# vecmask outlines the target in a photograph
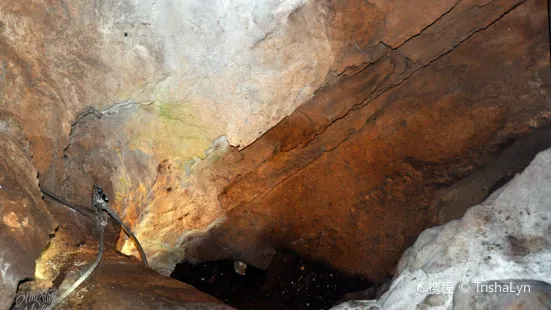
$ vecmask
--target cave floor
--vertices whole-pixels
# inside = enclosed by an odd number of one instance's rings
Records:
[[[171,277],[191,285],[202,291],[223,301],[235,308],[241,310],[264,309],[292,310],[309,309],[328,309],[342,300],[345,294],[365,290],[373,285],[363,277],[344,274],[325,264],[311,261],[300,256],[296,253],[288,251],[278,251],[268,269],[263,270],[248,265],[243,275],[235,271],[234,261],[224,260],[200,263],[195,265],[188,263],[178,264]]]

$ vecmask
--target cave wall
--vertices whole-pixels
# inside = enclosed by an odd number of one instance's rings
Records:
[[[331,310],[398,309],[547,309],[551,303],[551,247],[551,220],[549,216],[551,201],[551,148],[539,153],[527,168],[493,193],[481,204],[471,207],[462,218],[423,231],[413,246],[405,251],[397,267],[397,273],[386,293],[377,300],[353,301],[336,306]]]
[[[73,199],[84,197],[94,177],[112,185],[119,208],[143,242],[157,269],[167,274],[179,260],[199,261],[226,258],[239,259],[263,267],[269,263],[276,247],[291,249],[340,268],[376,279],[389,272],[401,253],[423,229],[435,223],[433,217],[442,207],[437,200],[447,188],[492,161],[504,146],[546,124],[550,116],[547,17],[542,2],[495,1],[486,3],[458,2],[435,13],[432,20],[393,46],[379,37],[383,31],[364,41],[367,46],[361,51],[367,61],[343,68],[341,74],[329,76],[325,87],[251,145],[239,151],[224,137],[215,140],[205,159],[184,160],[180,157],[161,158],[144,156],[145,151],[124,149],[131,141],[132,116],[142,119],[156,116],[155,107],[129,108],[101,118],[91,114],[82,119],[75,128],[67,155],[65,173],[70,178],[89,181],[75,183],[70,179],[62,185]],[[331,7],[336,10],[329,24],[339,22],[339,11],[358,5],[353,11],[368,14],[360,2],[335,3]],[[130,242],[119,244],[128,254],[133,252]],[[365,29],[377,28],[375,23],[366,25]],[[346,61],[355,60],[350,51]],[[114,136],[110,132],[126,133]]]
[[[63,151],[69,145],[72,126],[79,118],[93,110],[97,113],[115,113],[122,107],[152,105],[158,107],[152,120],[127,120],[138,127],[132,138],[134,147],[160,158],[179,156],[187,161],[194,156],[203,157],[213,140],[223,135],[236,146],[244,147],[292,111],[322,85],[335,57],[322,24],[324,8],[316,3],[301,6],[304,1],[274,1],[208,2],[198,1],[179,3],[156,1],[46,1],[2,1],[0,13],[1,88],[2,108],[16,116],[30,142],[43,181],[57,186],[63,178]],[[291,12],[297,17],[289,20]]]
[[[544,1],[531,0],[379,1],[314,0],[310,1],[188,2],[179,6],[166,2],[100,1],[93,2],[5,1],[0,12],[1,116],[17,125],[18,141],[28,140],[41,184],[76,203],[87,205],[93,182],[106,188],[120,214],[140,239],[154,268],[168,275],[177,262],[225,258],[239,259],[264,268],[277,248],[288,248],[343,269],[376,279],[389,272],[401,253],[425,227],[432,225],[439,193],[488,163],[505,144],[548,123],[551,113],[547,11]],[[125,253],[135,253],[130,242],[121,238],[119,246]]]
[[[254,166],[249,170],[236,168],[237,179],[226,186],[219,197],[227,218],[226,222],[216,227],[205,239],[193,246],[190,252],[199,257],[215,257],[229,244],[238,249],[224,253],[250,259],[256,255],[258,265],[265,261],[265,255],[272,247],[289,248],[317,259],[329,262],[341,269],[379,279],[391,270],[403,252],[423,229],[435,224],[433,215],[439,212],[438,196],[448,187],[488,164],[503,146],[547,123],[550,115],[548,38],[545,2],[528,1],[506,13],[490,15],[499,17],[468,37],[460,44],[450,42],[449,51],[423,65],[410,61],[400,50],[389,52],[373,65],[321,92],[240,154],[243,158],[235,164],[240,167]],[[421,35],[412,39],[411,44],[424,39]],[[479,15],[465,14],[464,19]]]
[[[57,224],[46,208],[41,198],[38,186],[37,172],[33,165],[28,143],[25,139],[17,134],[17,123],[5,116],[0,122],[0,275],[0,309],[9,309],[13,302],[19,282],[31,278],[35,275],[35,261],[40,255],[48,243],[50,234],[53,234]]]

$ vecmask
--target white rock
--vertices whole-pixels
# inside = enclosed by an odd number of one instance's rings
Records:
[[[306,0],[231,0],[149,1],[126,0],[122,1],[106,1],[95,8],[100,16],[99,25],[102,41],[100,45],[102,61],[107,67],[124,72],[135,72],[132,77],[144,78],[143,84],[126,96],[135,101],[158,100],[162,102],[177,102],[191,106],[191,110],[201,115],[203,124],[214,127],[221,133],[226,133],[231,144],[243,147],[247,145],[312,96],[313,92],[322,85],[333,61],[333,56],[323,20],[324,14],[310,5],[303,8],[301,15],[306,16],[303,21],[289,22],[289,15],[307,2]]]
[[[62,105],[62,110],[70,122],[90,106],[101,110],[125,102],[146,104],[150,103],[180,105],[192,119],[207,131],[206,136],[212,140],[224,134],[233,146],[245,147],[293,111],[323,85],[334,61],[334,57],[326,23],[328,11],[321,2],[302,0],[190,0],[183,1],[163,0],[78,1],[70,4],[29,1],[6,2],[0,11],[2,41],[12,48],[23,67],[31,67],[36,71],[30,78],[48,85],[41,88],[53,98],[51,105],[42,103],[41,107],[50,115],[55,106]],[[15,107],[16,102],[36,101],[25,96],[29,82],[19,81],[3,99],[15,106],[9,107],[15,114],[22,109]]]
[[[463,289],[471,293],[480,293],[480,281],[520,279],[550,282],[551,276],[551,149],[540,153],[524,171],[495,193],[480,205],[470,208],[461,220],[456,220],[441,226],[425,230],[418,238],[414,245],[405,252],[398,265],[398,275],[394,280],[389,290],[377,301],[352,301],[334,307],[335,310],[356,309],[451,309],[454,294],[460,294]]]

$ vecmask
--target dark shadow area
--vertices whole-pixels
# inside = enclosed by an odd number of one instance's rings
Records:
[[[282,251],[276,254],[271,264],[265,271],[248,265],[242,276],[234,268],[234,261],[224,260],[196,264],[182,263],[177,265],[171,277],[194,286],[198,289],[225,302],[236,309],[243,310],[262,309],[266,310],[273,309],[283,310],[288,309],[329,309],[348,293],[355,292],[369,288],[372,284],[365,279],[341,273],[325,264],[304,259],[294,252]]]
[[[435,207],[438,213],[438,218],[434,221],[438,225],[444,224],[452,220],[461,218],[467,210],[471,207],[481,203],[487,198],[496,190],[503,186],[508,182],[517,174],[523,171],[530,163],[538,153],[551,147],[551,126],[548,125],[534,130],[528,135],[512,140],[508,141],[501,146],[499,151],[491,161],[474,172],[466,178],[462,179],[443,191],[435,202]]]

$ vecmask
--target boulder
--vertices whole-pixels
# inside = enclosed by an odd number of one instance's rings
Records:
[[[537,155],[526,169],[480,204],[469,209],[463,218],[423,231],[413,246],[404,253],[397,267],[397,273],[388,291],[379,300],[350,302],[331,308],[335,310],[354,309],[535,309],[548,309],[551,304],[551,229],[551,148]]]

